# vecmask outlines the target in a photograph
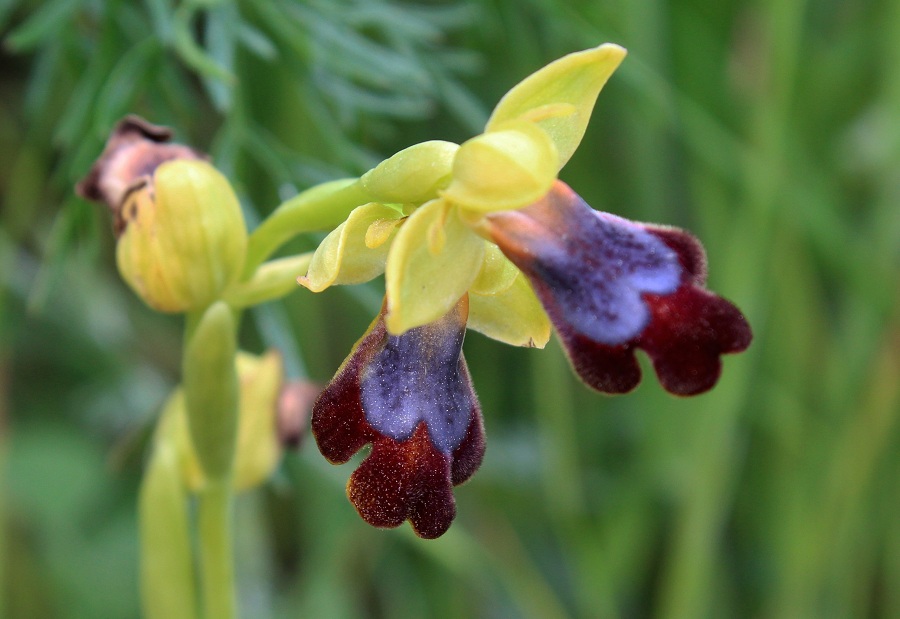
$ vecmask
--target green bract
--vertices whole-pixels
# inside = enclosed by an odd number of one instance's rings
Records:
[[[516,85],[499,102],[482,133],[460,145],[439,141],[424,142],[398,152],[361,177],[359,185],[373,203],[359,207],[321,243],[301,284],[318,293],[332,284],[361,282],[386,272],[387,313],[385,321],[389,333],[398,335],[443,317],[467,292],[470,297],[469,326],[493,338],[515,345],[543,347],[550,334],[549,322],[527,281],[499,250],[485,238],[484,221],[491,213],[522,208],[539,200],[550,190],[561,167],[569,160],[582,138],[599,92],[627,53],[618,45],[606,44],[556,60]]]

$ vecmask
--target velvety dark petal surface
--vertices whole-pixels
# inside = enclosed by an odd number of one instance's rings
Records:
[[[611,346],[600,344],[574,332],[557,330],[574,369],[584,383],[597,390],[609,394],[621,394],[631,392],[641,381],[641,371],[634,354],[632,344]]]
[[[651,323],[635,344],[646,351],[654,363],[654,368],[663,387],[677,395],[694,395],[708,390],[715,385],[721,372],[720,354],[739,352],[748,347],[752,336],[749,325],[738,309],[731,303],[707,291],[691,285],[684,285],[672,295],[647,297],[654,315]]]
[[[350,478],[347,488],[348,497],[364,520],[377,527],[396,527],[408,519],[418,535],[428,538],[438,537],[446,531],[455,516],[455,502],[451,487],[466,481],[477,469],[483,458],[485,446],[481,413],[461,351],[456,349],[452,372],[445,368],[433,374],[456,383],[452,397],[447,396],[447,388],[437,389],[438,399],[412,394],[421,386],[434,395],[433,377],[419,376],[417,381],[405,376],[398,382],[400,390],[386,388],[382,399],[381,383],[390,381],[392,372],[414,372],[416,366],[394,356],[397,350],[413,351],[420,362],[437,360],[450,364],[447,342],[436,334],[443,333],[461,346],[461,337],[456,326],[461,319],[465,325],[466,306],[463,300],[439,325],[426,332],[428,337],[415,333],[416,347],[395,341],[393,346],[385,328],[382,313],[359,342],[315,404],[312,417],[312,432],[323,455],[335,464],[345,462],[365,444],[372,442],[372,451]],[[392,407],[403,416],[419,419],[403,439],[381,432],[369,421],[384,422]],[[368,389],[379,411],[370,416],[362,394]],[[454,406],[463,403],[467,409],[452,412],[453,423],[446,422],[448,402]],[[437,412],[412,409],[411,401],[416,406],[436,408]],[[389,429],[406,428],[403,423],[385,423]],[[464,424],[461,433],[457,428],[456,417],[462,418]],[[435,433],[429,426],[433,423],[439,428]]]
[[[547,312],[594,342],[615,346],[628,342],[643,331],[650,319],[649,308],[642,297],[644,293],[667,294],[678,288],[682,271],[677,254],[660,238],[639,225],[609,214],[594,211],[564,183],[558,182],[542,200],[523,209],[495,214],[489,217],[491,236],[507,257],[527,275]]]
[[[428,433],[423,422],[408,440],[401,443],[386,437],[375,441],[371,453],[353,474],[348,484],[348,496],[364,520],[376,527],[396,527],[408,518],[419,536],[430,538],[438,537],[446,531],[455,516],[455,501],[451,490],[450,473],[450,456],[437,450],[428,438]]]
[[[314,405],[311,420],[311,429],[321,453],[331,462],[337,464],[346,462],[364,445],[377,437],[377,433],[366,421],[360,398],[360,383],[359,378],[361,369],[371,358],[387,333],[379,316],[365,336],[356,343],[350,355],[341,366],[335,376],[319,396]]]
[[[589,386],[607,393],[625,393],[638,385],[641,375],[633,350],[642,347],[649,355],[663,387],[677,395],[693,395],[711,389],[721,373],[720,354],[743,351],[750,343],[752,330],[736,306],[704,289],[707,274],[705,253],[699,242],[687,232],[672,228],[639,224],[593,211],[561,181],[543,200],[518,211],[489,216],[490,234],[509,259],[527,275],[561,338],[576,372]],[[593,311],[599,314],[593,322],[583,316]]]

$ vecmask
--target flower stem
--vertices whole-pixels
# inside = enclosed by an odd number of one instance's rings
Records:
[[[244,308],[280,298],[301,287],[297,283],[297,277],[305,274],[312,259],[313,253],[310,252],[273,260],[260,265],[249,279],[238,282],[227,290],[222,297],[233,308]]]
[[[326,183],[306,191],[285,202],[269,215],[249,237],[244,272],[244,279],[251,277],[258,266],[283,244],[300,233],[318,230],[331,230],[344,220],[354,208],[369,201],[369,197],[362,189],[357,179],[344,179]]]
[[[197,604],[188,512],[188,496],[183,483],[173,431],[173,409],[176,400],[173,396],[166,405],[155,438],[150,460],[141,485],[138,504],[141,548],[140,575],[143,615],[147,619],[197,619]]]
[[[206,619],[232,619],[236,617],[236,595],[234,577],[233,550],[231,535],[232,509],[232,499],[231,480],[229,478],[210,483],[201,493],[199,499],[198,518],[200,550],[200,562],[203,591],[203,603],[204,611]]]

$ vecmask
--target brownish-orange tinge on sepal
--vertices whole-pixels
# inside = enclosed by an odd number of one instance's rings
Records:
[[[277,428],[279,439],[284,448],[298,448],[307,432],[311,410],[314,402],[322,390],[322,386],[305,381],[292,381],[283,386],[279,397],[277,412]]]
[[[169,143],[173,134],[169,128],[152,124],[137,115],[129,115],[118,122],[114,128],[101,155],[84,178],[76,186],[76,193],[86,199],[105,203],[115,215],[114,225],[117,236],[122,232],[125,223],[120,211],[125,197],[130,191],[151,183],[154,171],[163,162],[176,159],[194,159],[209,160],[204,153],[183,145]]]

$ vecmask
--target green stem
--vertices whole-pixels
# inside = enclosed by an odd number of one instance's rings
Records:
[[[199,499],[198,517],[200,550],[200,563],[202,579],[204,612],[207,619],[232,619],[236,617],[236,598],[231,530],[232,514],[232,500],[231,479],[229,477],[223,480],[212,482],[201,492]]]
[[[306,273],[313,256],[312,252],[273,260],[260,265],[249,279],[237,283],[230,287],[223,295],[224,300],[234,309],[240,309],[256,305],[280,298],[299,288],[297,277]]]
[[[362,189],[357,179],[342,179],[317,186],[296,196],[281,205],[254,230],[249,237],[244,272],[244,279],[251,277],[259,265],[283,244],[300,233],[318,230],[330,230],[343,222],[354,208],[369,201],[369,197]]]
[[[184,486],[175,435],[177,422],[175,418],[181,398],[176,395],[169,399],[163,411],[153,442],[152,452],[141,485],[138,503],[141,551],[140,556],[140,579],[143,614],[145,619],[197,619],[196,586],[191,546],[187,490]]]

